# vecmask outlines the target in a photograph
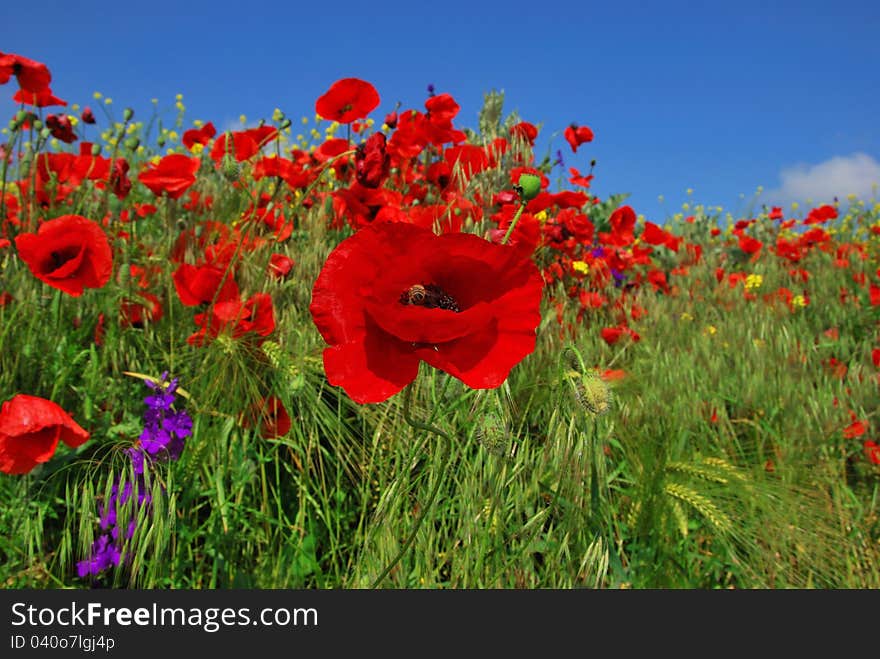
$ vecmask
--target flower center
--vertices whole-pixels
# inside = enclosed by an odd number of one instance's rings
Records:
[[[437,285],[433,284],[416,284],[411,286],[401,294],[399,301],[403,304],[423,306],[427,308],[438,308],[456,312],[461,311],[456,300]]]
[[[70,247],[66,247],[56,251],[51,252],[49,256],[49,266],[52,271],[57,270],[66,263],[76,257],[79,251],[79,247],[74,246]]]

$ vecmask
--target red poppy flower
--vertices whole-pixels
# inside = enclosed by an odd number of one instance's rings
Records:
[[[578,169],[574,167],[570,167],[569,172],[572,176],[568,179],[571,184],[589,188],[594,177],[592,174],[584,175],[580,173]]]
[[[177,199],[195,183],[196,175],[201,161],[197,158],[192,158],[182,154],[172,154],[163,157],[157,165],[152,165],[138,175],[138,179],[152,191],[156,196],[161,196],[164,192],[170,199]]]
[[[438,236],[428,229],[405,223],[371,224],[338,245],[328,258],[314,286],[310,310],[316,326],[329,345],[323,356],[328,382],[341,387],[358,403],[380,402],[397,393],[417,376],[420,360],[446,372],[473,388],[499,387],[514,366],[534,350],[543,282],[535,263],[511,247],[492,244],[475,235],[455,233]]]
[[[740,235],[738,243],[739,246],[742,251],[748,254],[757,254],[761,249],[763,245],[761,241],[746,235]]]
[[[278,279],[282,279],[290,273],[295,264],[294,260],[283,254],[277,253],[273,253],[270,258],[269,270],[269,274]]]
[[[284,436],[290,431],[292,424],[288,411],[281,400],[276,396],[272,395],[252,405],[242,420],[244,427],[250,427],[259,423],[260,434],[263,439],[277,439]]]
[[[5,84],[12,75],[16,76],[21,89],[30,92],[39,93],[50,85],[51,75],[46,65],[15,54],[6,54],[0,53],[0,84]]]
[[[880,465],[880,445],[876,442],[872,440],[867,440],[863,442],[863,446],[866,457],[873,465]]]
[[[139,292],[139,299],[135,300],[125,299],[120,302],[120,325],[127,327],[133,327],[140,328],[144,327],[146,321],[153,323],[159,322],[163,315],[163,310],[162,303],[156,295],[146,292]]]
[[[600,236],[606,244],[624,247],[631,245],[634,240],[634,229],[637,217],[634,210],[629,205],[624,205],[614,211],[609,219],[609,223],[612,231],[610,235],[606,234],[600,234]]]
[[[238,300],[231,300],[217,303],[210,309],[210,318],[208,313],[197,314],[194,319],[201,328],[187,339],[188,343],[199,346],[203,345],[206,336],[215,338],[228,328],[232,328],[232,338],[236,339],[250,333],[255,334],[260,337],[259,342],[273,332],[275,327],[274,311],[271,296],[264,293],[256,293],[245,302]]]
[[[629,336],[633,342],[638,342],[640,339],[640,335],[626,325],[618,325],[620,326],[602,328],[600,333],[603,340],[609,345],[614,345],[625,335]]]
[[[53,455],[60,440],[72,448],[80,447],[89,437],[89,433],[77,424],[67,412],[54,402],[39,397],[23,394],[18,394],[8,401],[4,402],[0,411],[0,471],[9,474],[22,474],[30,472],[37,464],[47,462]]]
[[[322,118],[342,124],[346,124],[356,120],[366,118],[369,113],[379,105],[380,97],[374,86],[367,82],[356,78],[347,78],[336,81],[331,88],[316,101],[316,113]]]
[[[206,145],[216,134],[216,129],[212,122],[208,122],[200,128],[190,129],[184,132],[182,138],[182,144],[191,150],[197,144]]]
[[[13,102],[39,107],[62,106],[66,106],[67,102],[55,96],[52,92],[50,88],[46,87],[37,92],[32,92],[21,89],[16,92],[13,97]]]
[[[43,223],[35,234],[21,234],[15,238],[16,247],[21,258],[37,278],[51,286],[76,297],[80,296],[85,288],[101,288],[108,282],[112,271],[112,252],[106,235],[96,222],[77,215],[65,215]]]
[[[51,135],[57,139],[69,144],[74,142],[77,138],[70,120],[66,115],[49,114],[46,119],[46,127],[50,129]]]
[[[522,121],[512,126],[509,130],[509,134],[514,137],[517,137],[527,142],[530,146],[534,146],[535,140],[538,134],[538,129],[532,124],[526,121]]]
[[[228,151],[237,162],[244,162],[254,156],[266,145],[278,137],[278,129],[272,126],[266,125],[241,131],[233,131],[224,133],[215,141],[210,153],[211,159],[217,164],[221,163]],[[233,143],[227,147],[227,140],[230,135]]]
[[[386,150],[386,136],[382,133],[375,133],[364,143],[358,146],[355,155],[355,173],[357,181],[363,186],[371,188],[378,188],[390,172],[390,157]]]
[[[664,245],[671,250],[677,252],[679,248],[682,239],[677,237],[653,223],[649,221],[645,223],[645,229],[641,236],[642,240],[651,245]]]
[[[564,132],[564,137],[571,147],[573,152],[576,152],[578,147],[582,144],[592,141],[594,137],[594,135],[591,129],[585,126],[579,126],[573,123],[566,128]]]
[[[825,205],[811,209],[807,217],[803,221],[803,225],[820,224],[838,217],[838,213],[834,206],[828,205]]]
[[[856,438],[862,436],[867,432],[868,428],[867,422],[856,419],[843,430],[843,437],[847,439]]]
[[[235,280],[231,273],[224,277],[225,268],[210,264],[203,264],[196,266],[184,263],[175,270],[172,276],[173,281],[180,300],[185,306],[194,306],[212,302],[217,295],[217,302],[223,302],[239,298],[239,290]],[[222,280],[223,288],[217,293]]]
[[[304,170],[302,165],[285,158],[272,155],[256,161],[253,172],[254,179],[258,180],[264,177],[277,177],[283,179],[291,189],[302,188],[306,188],[312,179],[310,173],[306,170]]]

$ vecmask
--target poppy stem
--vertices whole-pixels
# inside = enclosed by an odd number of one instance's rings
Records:
[[[504,237],[501,242],[502,245],[507,244],[510,237],[526,206],[526,202],[524,200],[519,206]]]

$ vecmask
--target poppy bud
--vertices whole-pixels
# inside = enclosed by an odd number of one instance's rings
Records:
[[[43,128],[43,129],[39,131],[39,132],[41,139],[46,140],[50,137],[51,133],[50,129],[48,128]]]
[[[221,173],[230,182],[238,180],[240,175],[240,168],[234,157],[230,153],[223,156],[221,164]]]
[[[81,115],[81,119],[84,123],[89,124],[95,124],[96,122],[93,112],[90,107],[85,107]]]
[[[540,193],[541,187],[541,178],[536,175],[528,173],[522,173],[518,180],[518,184],[515,189],[516,189],[522,201],[529,201],[533,199]]]
[[[507,430],[504,422],[498,414],[494,412],[489,412],[483,419],[481,424],[477,429],[475,433],[475,438],[484,448],[488,452],[495,455],[500,455],[504,454],[507,446]]]
[[[100,155],[101,150],[101,146],[98,144],[93,144],[91,147],[91,155],[96,157]]]
[[[577,401],[583,409],[593,416],[601,416],[609,410],[612,400],[612,392],[607,383],[595,371],[581,372],[573,370],[567,374],[574,389],[574,394]]]
[[[125,108],[123,112],[123,120],[126,122],[130,121],[133,117],[134,111],[130,108]]]
[[[280,126],[280,130],[286,130],[291,127],[292,123],[290,119],[286,118],[281,122]]]

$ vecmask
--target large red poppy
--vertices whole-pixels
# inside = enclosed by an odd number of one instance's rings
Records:
[[[360,119],[366,118],[369,113],[379,105],[380,99],[378,92],[372,84],[357,78],[345,78],[334,83],[326,93],[319,97],[316,103],[316,113],[324,119],[344,124]]]
[[[472,388],[497,388],[516,364],[535,349],[543,280],[534,262],[512,247],[489,243],[476,235],[459,233],[436,236],[431,230],[406,223],[393,222],[369,225],[338,245],[329,256],[314,286],[310,311],[323,338],[330,344],[323,356],[328,382],[341,387],[358,403],[382,402],[415,379],[421,360],[456,377]]]
[[[81,296],[84,288],[102,288],[108,281],[112,272],[112,253],[106,234],[96,222],[77,215],[66,215],[42,223],[36,234],[24,233],[16,237],[15,242],[19,255],[38,279],[75,297]]]
[[[39,397],[23,394],[18,394],[8,401],[4,402],[0,411],[0,471],[9,474],[22,474],[30,472],[37,464],[47,462],[53,455],[60,440],[72,448],[78,447],[89,438],[89,433],[77,424],[67,412],[54,402]]]

